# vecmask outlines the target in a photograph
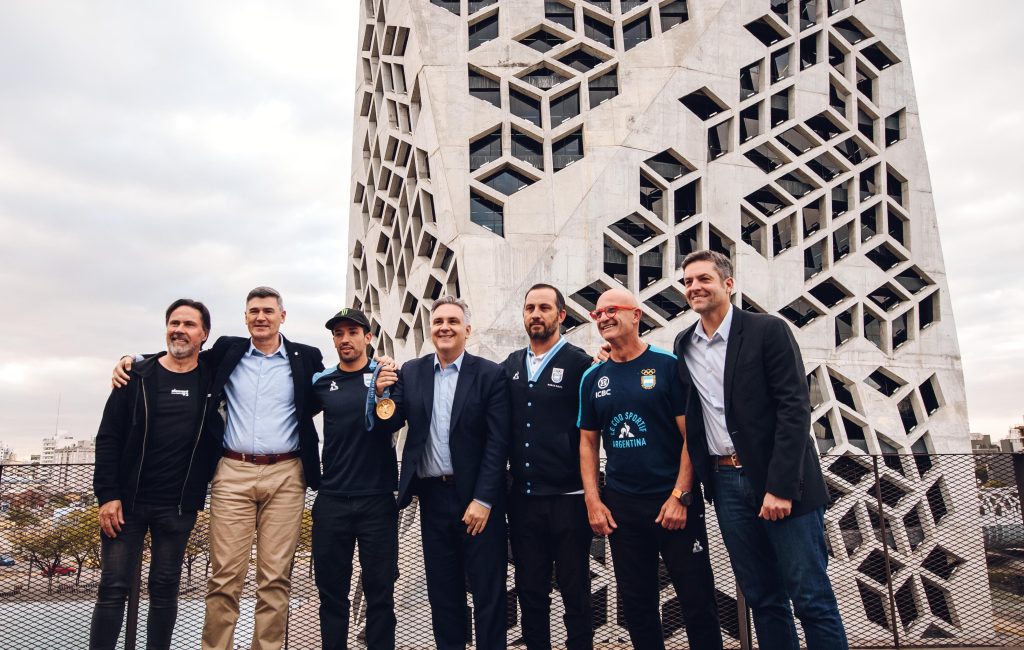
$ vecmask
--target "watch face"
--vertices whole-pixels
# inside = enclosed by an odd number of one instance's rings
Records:
[[[692,492],[685,492],[679,496],[679,500],[683,506],[690,506],[692,503]]]

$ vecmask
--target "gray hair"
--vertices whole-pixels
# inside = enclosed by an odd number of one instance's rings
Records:
[[[278,303],[279,309],[283,309],[283,300],[280,293],[276,290],[268,286],[258,286],[249,292],[246,298],[246,304],[254,298],[276,298]]]
[[[692,252],[685,257],[680,268],[684,270],[691,263],[702,261],[707,261],[712,262],[722,281],[727,279],[733,277],[733,267],[729,258],[719,252],[710,250],[700,250]]]
[[[464,314],[465,322],[468,326],[471,322],[471,314],[469,306],[463,299],[450,295],[446,295],[434,301],[431,307],[431,315],[435,312],[437,308],[443,305],[454,305],[460,308]]]

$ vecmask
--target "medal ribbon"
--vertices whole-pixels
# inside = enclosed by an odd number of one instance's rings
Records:
[[[365,413],[366,421],[366,431],[372,431],[375,423],[375,415],[377,399],[375,393],[375,385],[378,377],[383,367],[375,361],[371,361],[370,367],[373,372],[367,396]],[[382,399],[389,398],[390,394],[390,387],[383,391]]]

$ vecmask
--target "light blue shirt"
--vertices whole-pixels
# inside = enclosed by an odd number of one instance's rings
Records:
[[[700,320],[696,325],[684,357],[692,380],[699,394],[702,409],[709,454],[726,457],[735,452],[726,421],[724,399],[724,374],[727,348],[733,317],[733,309],[731,305],[724,319],[712,337],[708,337]]]
[[[449,437],[453,404],[460,370],[465,355],[464,351],[457,359],[446,367],[442,368],[436,354],[433,361],[434,375],[433,401],[429,437],[417,474],[422,478],[454,474],[450,451],[450,441]]]
[[[298,449],[299,443],[293,379],[289,360],[282,340],[275,352],[266,356],[250,342],[250,346],[230,376],[226,385],[227,417],[224,447],[237,453],[256,454],[287,453]]]

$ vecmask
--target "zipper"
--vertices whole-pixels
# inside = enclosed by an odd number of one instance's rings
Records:
[[[133,512],[136,504],[137,496],[141,482],[141,478],[148,435],[148,426],[149,418],[147,392],[145,386],[144,378],[140,374],[140,385],[143,398],[144,412],[144,434],[141,454],[140,455],[139,466],[135,490],[133,494],[132,505]]]
[[[182,504],[187,483],[194,461],[199,442],[200,442],[209,400],[211,394],[208,393],[203,403],[203,408],[198,430],[184,481],[178,505],[178,515],[182,517]]]

